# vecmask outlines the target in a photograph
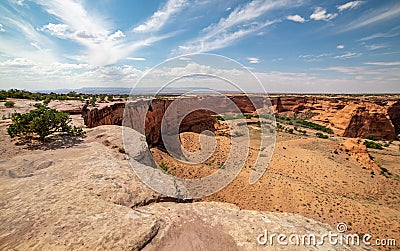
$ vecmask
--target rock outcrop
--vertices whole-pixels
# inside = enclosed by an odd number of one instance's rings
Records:
[[[87,104],[84,105],[82,109],[82,116],[84,120],[85,125],[90,128],[102,125],[122,125],[123,113],[124,113],[125,103],[121,102],[119,103],[113,103],[109,105],[100,108],[94,107],[96,108],[89,109]]]
[[[259,245],[257,238],[268,230],[270,234],[284,234],[289,235],[294,233],[299,235],[327,233],[334,230],[328,225],[296,214],[242,210],[231,204],[213,202],[209,203],[176,203],[146,187],[136,176],[122,154],[107,146],[109,143],[119,145],[121,140],[121,129],[117,126],[102,126],[88,130],[87,136],[83,142],[70,148],[20,155],[0,163],[0,202],[0,249],[5,250],[127,250],[140,250],[144,248],[151,250],[252,250],[268,248],[275,250],[289,250],[286,246],[273,245]],[[313,247],[316,250],[348,250],[344,247],[331,245],[329,242]],[[308,245],[293,246],[297,250],[310,250]],[[360,246],[352,246],[352,250],[364,250]],[[8,175],[17,172],[18,176]]]
[[[274,96],[270,97],[270,102],[265,97],[253,95],[251,98],[241,95],[228,95],[228,97],[237,107],[242,113],[253,113],[259,109],[266,109],[289,116],[295,116],[305,118],[331,128],[336,134],[346,137],[361,137],[366,138],[372,136],[385,139],[394,139],[400,131],[400,102],[387,99],[386,101],[378,98],[362,98],[338,97],[292,96]],[[86,126],[91,127],[102,125],[121,125],[124,112],[125,104],[121,102],[112,104],[101,108],[88,109],[85,105],[82,114]],[[153,138],[149,141],[157,144],[160,140],[160,132],[162,118],[166,110],[173,101],[173,99],[164,99],[155,99],[152,101],[148,111],[143,111],[146,115],[146,136]],[[180,131],[194,131],[204,129],[212,130],[213,124],[212,112],[204,110],[200,110],[192,113],[185,118],[181,124]],[[215,99],[206,102],[215,102],[214,107],[218,107],[225,108],[225,111],[231,111],[227,102]],[[184,106],[191,106],[189,98]],[[146,103],[143,107],[147,107]]]
[[[332,126],[337,128],[343,130],[342,136],[354,138],[361,137],[361,138],[374,137],[388,139],[395,139],[395,134],[394,127],[390,119],[386,116],[385,111],[382,107],[374,104],[349,104],[339,111],[329,120]]]
[[[400,101],[397,102],[391,105],[388,109],[388,114],[392,123],[394,126],[395,131],[396,135],[400,134]]]

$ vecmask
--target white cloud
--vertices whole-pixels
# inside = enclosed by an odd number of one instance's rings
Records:
[[[4,29],[2,24],[0,24],[0,32],[5,32],[5,29]]]
[[[185,0],[168,0],[168,1],[164,7],[154,13],[145,23],[138,26],[133,29],[136,32],[154,32],[160,30],[169,20],[172,16],[180,11],[187,5],[187,1]]]
[[[20,6],[24,6],[24,0],[13,0],[14,3]]]
[[[321,61],[325,58],[334,55],[330,53],[322,53],[320,54],[314,55],[310,54],[304,55],[300,55],[299,58],[300,58],[307,62],[314,62]]]
[[[400,61],[395,61],[397,62],[365,62],[364,64],[368,65],[383,66],[400,66]]]
[[[349,24],[341,30],[343,32],[361,28],[370,25],[384,21],[397,18],[400,16],[400,5],[395,5],[388,9],[387,7],[381,8],[372,12],[369,12],[360,17],[361,18],[356,19]]]
[[[34,66],[34,63],[30,60],[26,58],[14,58],[16,59],[9,60],[2,62],[0,62],[0,66],[3,67],[7,67],[24,68],[29,68]]]
[[[67,36],[67,32],[70,32],[70,28],[68,25],[64,24],[58,24],[48,23],[48,24],[41,27],[40,30],[43,31],[49,32],[50,34],[61,37],[65,37]]]
[[[108,37],[109,40],[113,41],[117,40],[121,38],[125,38],[126,37],[124,33],[120,30],[117,31],[109,36]]]
[[[296,22],[298,22],[303,23],[307,21],[302,17],[299,15],[290,15],[286,17],[288,18],[286,19]]]
[[[255,23],[249,28],[245,28],[230,32],[222,32],[220,35],[219,33],[211,37],[207,38],[203,37],[190,42],[185,45],[179,46],[179,53],[183,54],[210,51],[226,47],[231,45],[238,40],[263,28],[273,24],[278,21],[269,21],[269,22],[258,24],[260,23]]]
[[[339,14],[335,13],[327,13],[327,10],[321,7],[316,7],[313,13],[313,14],[310,15],[310,19],[317,20],[317,21],[321,20],[328,21],[334,19]]]
[[[344,4],[337,6],[337,8],[339,11],[343,11],[348,9],[352,9],[357,7],[361,5],[364,2],[362,1],[351,1],[349,2],[348,2]]]
[[[128,57],[125,59],[129,60],[134,61],[144,61],[147,59],[140,57]]]
[[[36,43],[32,42],[29,44],[31,45],[37,49],[39,50],[43,49]]]
[[[71,40],[81,45],[86,48],[83,59],[88,63],[94,65],[101,66],[113,64],[126,58],[139,49],[171,36],[171,34],[160,36],[148,36],[142,40],[135,37],[127,37],[122,30],[114,28],[107,17],[100,16],[93,13],[89,13],[84,7],[80,1],[68,0],[55,0],[51,1],[41,0],[34,0],[40,5],[49,13],[63,23],[55,24],[49,23],[40,29],[47,31],[51,34],[61,38]]]
[[[260,63],[260,59],[255,57],[248,57],[247,59],[249,63],[253,64],[257,64]]]
[[[343,45],[337,45],[336,48],[339,49],[344,49],[346,47]]]
[[[202,31],[203,35],[186,43],[186,44],[180,46],[176,52],[179,54],[201,52],[209,51],[230,46],[236,41],[263,28],[272,25],[280,20],[268,21],[264,21],[260,22],[255,20],[272,10],[294,5],[295,1],[287,0],[276,1],[268,0],[255,0],[243,5],[236,7],[226,18],[222,18],[216,23],[210,25]]]
[[[361,56],[362,54],[363,53],[359,53],[347,52],[347,53],[333,57],[333,58],[338,59],[347,59]]]
[[[365,45],[365,47],[369,50],[375,50],[379,49],[386,48],[389,46],[386,44],[373,44],[371,45]]]

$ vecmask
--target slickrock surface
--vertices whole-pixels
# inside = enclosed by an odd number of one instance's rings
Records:
[[[87,137],[81,142],[66,148],[55,148],[51,150],[31,150],[21,149],[16,157],[10,155],[0,161],[0,250],[25,250],[29,249],[50,250],[138,250],[144,248],[148,250],[222,250],[254,250],[266,248],[257,244],[257,237],[266,229],[275,233],[300,234],[327,232],[331,229],[328,225],[294,214],[262,212],[242,210],[234,205],[214,202],[210,203],[176,203],[150,190],[137,179],[124,155],[116,151],[121,145],[121,128],[117,126],[101,126],[88,131]],[[315,250],[346,250],[340,246],[330,246],[328,242],[325,246],[317,246]],[[296,250],[309,250],[308,246],[298,246]],[[289,250],[276,245],[271,250]],[[363,250],[357,246],[352,250]]]

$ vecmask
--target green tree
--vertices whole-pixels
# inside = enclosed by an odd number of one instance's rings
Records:
[[[67,133],[72,135],[79,136],[83,135],[84,133],[82,129],[75,126],[70,125],[71,120],[68,113],[60,112],[55,109],[50,108],[39,103],[35,104],[36,109],[24,114],[18,113],[14,113],[12,116],[12,123],[7,129],[8,134],[12,137],[18,137],[24,139],[31,138],[35,136],[39,136],[39,140],[44,141],[47,136],[57,132],[63,133]]]

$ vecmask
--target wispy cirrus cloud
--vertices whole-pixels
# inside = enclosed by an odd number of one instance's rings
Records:
[[[5,32],[5,29],[4,29],[2,24],[0,24],[0,32]]]
[[[354,20],[341,30],[341,32],[344,32],[353,30],[361,28],[378,23],[390,20],[396,18],[400,17],[400,4],[397,2],[396,4],[392,5],[385,6],[375,10],[370,11],[363,15],[361,17]]]
[[[400,35],[400,26],[399,26],[392,28],[390,31],[382,33],[376,33],[362,38],[357,41],[366,41],[378,38],[388,38],[395,37]]]
[[[358,57],[362,55],[362,53],[348,52],[347,53],[340,55],[332,57],[335,59],[346,59]]]
[[[376,50],[386,48],[390,46],[386,44],[372,44],[370,45],[365,45],[365,48],[368,50]]]
[[[163,7],[155,12],[145,23],[138,26],[133,29],[133,31],[138,32],[154,32],[160,30],[169,20],[172,16],[179,12],[185,7],[189,4],[186,0],[169,0]]]
[[[368,65],[381,66],[400,66],[400,61],[396,61],[394,62],[365,62],[364,64]]]
[[[209,51],[229,46],[238,40],[261,29],[281,21],[278,19],[270,21],[259,21],[258,19],[270,11],[295,5],[297,1],[285,0],[280,1],[264,0],[254,0],[246,4],[236,7],[226,18],[222,18],[216,23],[210,25],[202,30],[202,35],[178,47],[178,49],[174,51],[175,54],[179,54]]]
[[[337,8],[339,11],[343,11],[349,9],[353,9],[358,7],[364,3],[363,1],[352,1],[348,2],[344,4],[337,6]]]

